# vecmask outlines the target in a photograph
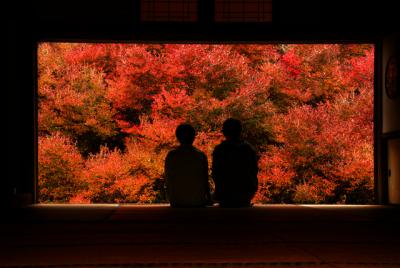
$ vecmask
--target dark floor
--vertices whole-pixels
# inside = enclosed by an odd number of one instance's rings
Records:
[[[216,207],[203,209],[173,209],[166,206],[104,205],[80,206],[76,205],[37,205],[6,214],[1,221],[0,238],[0,267],[210,267],[390,267],[400,267],[400,209],[396,207],[370,206],[312,206],[278,205],[255,206],[254,208],[226,209]]]

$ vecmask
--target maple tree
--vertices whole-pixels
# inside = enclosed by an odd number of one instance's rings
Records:
[[[82,171],[84,167],[84,160],[77,149],[74,142],[69,138],[56,131],[55,133],[43,137],[39,137],[38,146],[39,150],[38,154],[39,168],[38,173],[39,201],[44,202],[67,202],[83,189],[83,185],[80,180]]]
[[[79,203],[114,202],[149,203],[166,202],[163,173],[164,157],[177,143],[174,135],[176,126],[184,121],[192,124],[198,132],[194,145],[205,152],[211,165],[211,155],[214,148],[223,138],[220,132],[223,121],[230,116],[240,119],[244,127],[243,137],[255,146],[259,154],[259,189],[253,201],[263,203],[369,203],[373,201],[373,93],[374,47],[367,44],[222,44],[97,44],[41,43],[38,50],[39,153],[39,171],[38,184],[41,202],[64,202]]]

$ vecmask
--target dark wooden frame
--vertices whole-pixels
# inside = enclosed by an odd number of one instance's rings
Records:
[[[16,8],[19,13],[15,20],[14,32],[17,37],[10,43],[15,46],[14,50],[22,50],[18,63],[22,66],[14,76],[22,75],[19,84],[12,93],[17,97],[21,97],[22,116],[19,129],[15,132],[21,142],[21,163],[10,163],[12,169],[20,169],[21,174],[10,182],[9,189],[16,189],[17,193],[32,194],[32,202],[36,202],[37,160],[37,61],[36,55],[38,42],[46,41],[89,42],[167,42],[230,43],[241,42],[254,43],[258,42],[265,43],[370,43],[375,44],[375,75],[374,114],[375,120],[374,129],[375,189],[376,203],[383,204],[385,191],[382,181],[385,167],[384,150],[385,139],[382,135],[381,123],[382,119],[382,42],[384,35],[393,31],[376,22],[372,22],[356,16],[351,18],[344,13],[341,22],[335,21],[324,24],[322,19],[318,16],[319,21],[313,21],[309,19],[299,20],[299,17],[284,15],[286,4],[296,4],[295,0],[273,0],[273,21],[266,23],[214,23],[213,18],[213,0],[199,0],[198,23],[141,23],[140,18],[140,0],[125,0],[129,16],[113,16],[114,21],[105,19],[93,22],[82,17],[74,20],[70,19],[60,11],[64,18],[60,19],[56,16],[49,19],[38,14],[38,18],[31,14],[35,14],[34,8],[25,10]],[[338,8],[329,11],[318,5],[322,5],[320,0],[308,0],[309,5],[302,10],[308,14],[321,13],[327,15],[337,15]],[[358,6],[349,6],[347,1],[338,1],[337,5],[343,5],[348,10],[357,10]],[[348,24],[363,20],[363,24]],[[372,7],[366,14],[375,12]],[[388,6],[388,12],[396,10]],[[121,13],[125,10],[120,7]]]

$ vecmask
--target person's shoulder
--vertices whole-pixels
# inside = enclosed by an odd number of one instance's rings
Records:
[[[243,140],[240,145],[240,147],[247,151],[254,152],[255,154],[256,150],[255,147],[250,143],[247,141]]]
[[[214,153],[219,151],[224,150],[224,149],[227,145],[227,141],[225,140],[223,141],[214,147]]]
[[[245,140],[242,141],[243,146],[244,146],[254,149],[254,146],[252,144]]]
[[[224,141],[220,141],[222,142],[215,147],[216,148],[223,148],[228,147],[232,145],[232,142],[229,140],[222,140]]]
[[[178,153],[179,149],[180,148],[176,147],[172,149],[168,152],[166,157],[168,158],[172,157]]]
[[[206,154],[204,152],[197,148],[193,146],[193,151],[197,154],[202,157],[206,157]]]

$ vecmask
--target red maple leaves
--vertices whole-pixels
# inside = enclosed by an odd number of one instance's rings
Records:
[[[206,153],[210,161],[213,148],[222,138],[220,130],[223,121],[229,117],[239,118],[244,124],[244,137],[257,148],[260,156],[259,191],[253,201],[267,203],[367,203],[372,201],[373,179],[373,75],[374,50],[372,45],[349,45],[335,44],[313,45],[253,45],[249,44],[223,45],[193,44],[86,44],[42,43],[38,48],[39,60],[39,198],[41,202],[76,202],[80,203],[103,202],[164,202],[163,169],[165,154],[176,145],[174,130],[179,123],[190,122],[199,132],[194,144]]]

